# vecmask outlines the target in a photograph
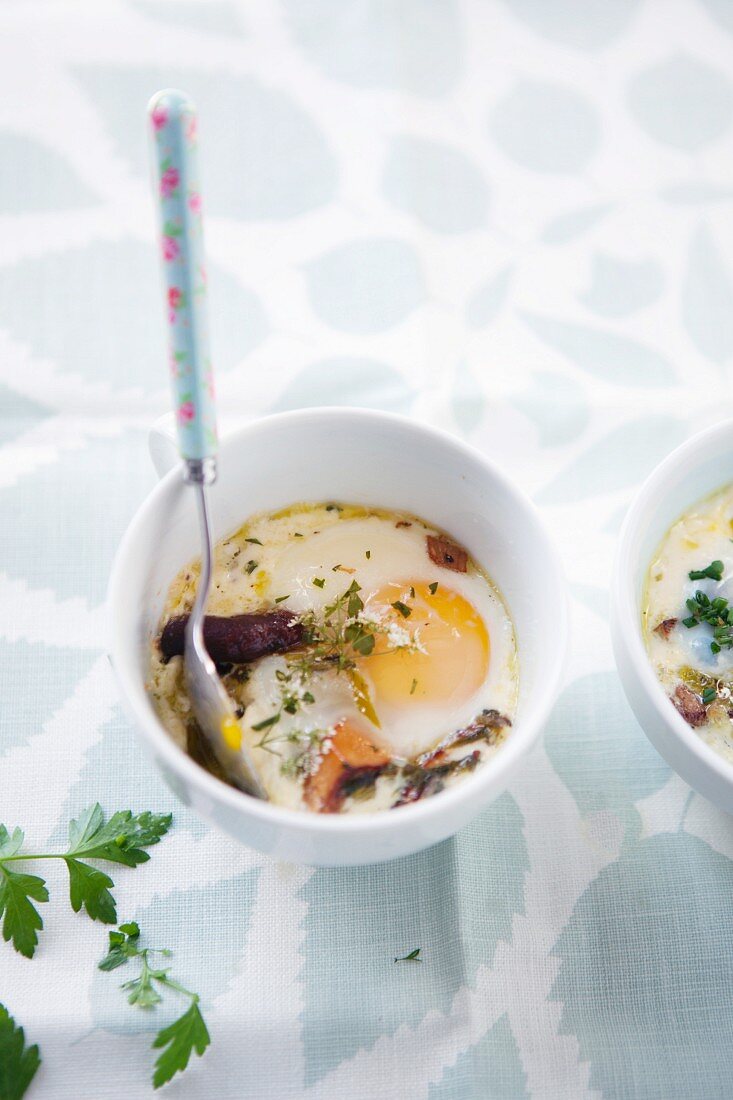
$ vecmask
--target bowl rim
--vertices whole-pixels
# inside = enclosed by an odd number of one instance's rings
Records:
[[[733,766],[696,734],[671,703],[661,683],[655,675],[644,644],[641,622],[635,591],[634,575],[638,562],[631,553],[630,543],[641,525],[649,503],[665,490],[671,476],[685,465],[692,466],[690,459],[711,445],[733,438],[733,418],[709,426],[696,433],[675,448],[652,470],[635,495],[624,518],[619,535],[614,563],[611,590],[611,600],[618,622],[617,639],[625,647],[639,681],[656,714],[676,740],[695,757],[702,766],[715,773],[726,785],[733,786]],[[680,515],[696,501],[682,502],[676,515]],[[714,493],[717,487],[713,485],[708,492]]]
[[[137,542],[138,533],[158,507],[160,501],[181,477],[178,464],[160,479],[132,516],[115,553],[107,591],[106,610],[109,627],[108,649],[123,702],[136,729],[163,764],[216,803],[269,825],[333,837],[355,834],[372,836],[406,827],[416,827],[430,819],[446,815],[473,794],[497,784],[535,744],[560,691],[566,666],[569,626],[567,583],[559,554],[533,502],[494,463],[475,448],[442,429],[397,414],[355,407],[320,406],[271,414],[249,422],[228,433],[220,444],[220,453],[282,425],[328,426],[329,420],[349,418],[363,426],[385,424],[451,449],[460,463],[472,463],[504,489],[516,507],[534,524],[541,542],[537,552],[543,554],[554,577],[557,604],[553,620],[553,645],[547,647],[547,662],[533,707],[518,723],[489,768],[479,768],[460,783],[428,799],[399,808],[399,813],[344,815],[318,815],[253,799],[211,775],[174,742],[149,705],[144,710],[140,698],[146,687],[132,673],[132,664],[127,658],[127,640],[114,610],[125,597],[125,565]]]

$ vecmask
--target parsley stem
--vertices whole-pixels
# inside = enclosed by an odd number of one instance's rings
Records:
[[[181,985],[177,982],[166,976],[156,978],[161,983],[182,994],[189,997],[193,1003],[198,1003],[200,998],[198,994],[194,993]]]

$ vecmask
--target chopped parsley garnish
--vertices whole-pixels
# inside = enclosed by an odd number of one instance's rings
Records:
[[[276,724],[280,719],[280,714],[279,712],[251,726],[251,730],[258,732],[266,729]]]
[[[366,558],[368,561],[371,557],[371,552],[370,550],[366,550],[365,553]]]
[[[715,560],[702,570],[691,570],[688,575],[690,580],[699,580],[707,578],[717,581],[721,581],[724,570],[724,563],[719,560]]]
[[[294,537],[301,538],[303,538],[304,537],[302,533],[298,532],[294,532]]]
[[[317,588],[323,589],[325,582],[325,578],[313,578],[312,582],[314,586],[319,587]]]
[[[414,949],[403,957],[395,957],[393,962],[409,961],[420,962],[424,961],[419,957],[421,948],[419,947]]]
[[[109,932],[109,951],[98,965],[101,971],[111,971],[133,960],[140,960],[140,971],[138,976],[122,984],[121,988],[127,992],[128,1003],[144,1009],[154,1009],[162,1000],[161,991],[170,990],[189,999],[189,1007],[180,1017],[158,1032],[152,1044],[153,1049],[160,1049],[153,1076],[153,1085],[156,1089],[170,1081],[175,1074],[186,1069],[192,1053],[202,1056],[211,1042],[208,1030],[199,1006],[199,996],[169,977],[170,967],[157,967],[151,964],[151,955],[161,955],[167,958],[173,953],[167,949],[140,948],[139,944],[140,930],[135,921],[119,925],[119,931]]]
[[[252,574],[258,567],[258,562],[252,559],[250,559],[246,564],[245,568],[246,574]]]
[[[398,611],[404,618],[408,618],[412,613],[412,609],[400,600],[395,600],[391,605],[394,609]]]
[[[274,603],[278,604],[288,599],[289,598],[289,594],[275,598]]]
[[[416,594],[414,586],[411,586],[410,591],[410,598],[414,599]]]
[[[412,695],[414,694],[416,688],[418,683],[417,679],[413,678],[409,694]]]
[[[244,541],[248,543],[257,545],[262,546],[262,542],[256,537],[247,537]]]
[[[706,706],[714,702],[717,697],[717,690],[713,687],[708,687],[703,690],[702,695],[702,701]]]
[[[149,854],[142,850],[159,842],[170,826],[171,814],[157,815],[148,812],[133,814],[130,810],[117,812],[107,822],[99,804],[95,804],[69,823],[69,848],[64,852],[38,853],[21,852],[25,833],[18,827],[11,832],[0,824],[0,917],[4,916],[2,931],[4,940],[12,942],[16,951],[29,958],[34,955],[43,921],[33,902],[46,903],[50,897],[43,877],[14,870],[13,863],[30,860],[61,859],[66,863],[69,876],[70,902],[75,913],[85,909],[90,919],[113,924],[117,919],[115,899],[110,891],[115,885],[108,875],[83,860],[89,859],[133,867],[149,860]]]
[[[715,597],[712,601],[704,592],[698,591],[693,598],[686,601],[687,606],[691,613],[687,618],[683,619],[683,624],[688,628],[696,627],[699,623],[704,622],[713,627],[713,639],[710,644],[711,651],[716,654],[723,649],[733,648],[733,611],[728,604],[728,600],[723,597]]]
[[[431,594],[434,595],[438,589],[439,585],[439,582],[431,582],[428,587]]]

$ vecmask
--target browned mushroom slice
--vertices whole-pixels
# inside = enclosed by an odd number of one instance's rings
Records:
[[[443,536],[426,535],[428,555],[435,564],[454,571],[463,573],[467,571],[468,554],[464,549]]]
[[[665,638],[668,638],[671,632],[677,624],[678,620],[675,616],[662,621],[654,628],[654,632]]]
[[[671,700],[674,706],[689,725],[695,728],[706,721],[706,708],[701,699],[687,685],[679,683]]]
[[[348,792],[349,785],[374,781],[391,762],[390,758],[382,749],[377,747],[357,729],[343,721],[336,728],[328,751],[323,755],[315,772],[307,777],[304,789],[305,800],[310,809],[323,813],[333,813],[339,810]]]
[[[298,646],[304,639],[304,627],[292,612],[282,609],[273,609],[262,613],[242,614],[229,617],[206,616],[204,620],[204,641],[213,660],[218,664],[235,664],[253,661],[267,655],[286,651]],[[185,630],[189,615],[181,615],[172,618],[164,625],[159,641],[160,652],[166,659],[183,653],[185,644]]]
[[[448,736],[433,749],[418,758],[418,763],[422,766],[431,768],[435,765],[443,763],[447,758],[448,751],[458,746],[466,745],[483,739],[489,744],[493,744],[497,739],[500,731],[511,726],[511,720],[495,709],[486,709],[475,720],[466,727],[458,730]]]
[[[428,766],[417,763],[408,765],[403,769],[407,782],[400,790],[392,808],[408,804],[437,793],[444,788],[444,781],[447,776],[463,771],[471,771],[479,764],[480,752],[475,750],[465,757],[443,763],[437,762]]]

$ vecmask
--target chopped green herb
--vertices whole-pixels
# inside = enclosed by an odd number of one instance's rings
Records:
[[[410,591],[410,598],[414,599],[416,594],[414,586],[411,586]]]
[[[729,607],[728,600],[723,597],[716,597],[712,600],[704,593],[698,590],[693,599],[688,599],[685,603],[692,614],[683,620],[683,624],[690,629],[697,626],[700,622],[704,622],[713,627],[713,639],[710,644],[711,653],[718,654],[723,648],[728,649],[733,648],[733,609]]]
[[[302,538],[304,537],[302,533],[298,532],[295,532],[293,537]]]
[[[428,587],[431,594],[434,595],[438,589],[439,585],[439,582],[431,582]]]
[[[321,589],[325,586],[325,578],[313,578],[312,582],[314,586],[315,586]]]
[[[79,858],[98,860],[134,867],[150,858],[143,849],[157,843],[170,827],[171,815],[157,815],[147,812],[135,815],[130,810],[117,812],[107,822],[100,806],[95,804],[69,823],[69,847],[66,852],[26,853],[21,851],[25,833],[18,827],[11,832],[0,824],[0,918],[4,913],[3,938],[12,942],[16,951],[29,958],[34,954],[43,920],[33,902],[46,903],[49,897],[44,878],[13,870],[12,863],[32,859],[63,859],[69,874],[70,902],[75,913],[85,909],[91,919],[113,924],[116,919],[116,904],[110,889],[115,886],[110,876]]]
[[[371,557],[371,552],[370,550],[366,550],[365,553],[366,558],[368,561]],[[733,540],[733,539],[731,540],[732,542]]]
[[[257,545],[262,546],[262,542],[258,539],[254,537],[247,537],[244,541],[248,543]]]
[[[401,601],[397,600],[390,605],[401,614],[405,618],[409,617],[413,610]]]
[[[409,694],[412,695],[414,694],[416,688],[418,683],[417,679],[413,678]]]
[[[160,990],[170,990],[190,999],[189,1007],[183,1015],[157,1033],[152,1045],[154,1049],[162,1049],[154,1066],[153,1085],[156,1089],[170,1081],[176,1073],[185,1071],[193,1051],[199,1056],[203,1055],[211,1040],[199,1006],[199,996],[169,977],[170,967],[158,968],[151,964],[151,956],[159,954],[169,958],[172,953],[167,949],[140,948],[139,944],[140,928],[135,922],[119,925],[119,931],[109,932],[109,951],[97,966],[103,971],[111,971],[136,959],[140,960],[141,969],[138,976],[122,984],[121,988],[128,992],[128,1003],[147,1009],[152,1009],[163,1000]]]
[[[717,690],[713,687],[706,687],[702,693],[702,701],[706,706],[714,702],[717,697]]]
[[[342,507],[336,504],[331,503],[331,504],[326,505],[326,511],[342,511]]]
[[[724,570],[724,563],[719,560],[715,560],[702,570],[691,570],[688,575],[690,580],[698,580],[708,578],[717,581],[721,581]]]
[[[250,559],[246,564],[245,568],[246,574],[252,574],[258,567],[258,562],[252,559]]]
[[[421,948],[418,947],[410,952],[406,955],[402,957],[397,957],[394,959],[394,963],[402,961],[409,961],[422,962],[423,960],[419,957],[420,955]]]
[[[274,603],[278,604],[288,599],[289,598],[289,594],[285,595],[275,598]]]
[[[0,1004],[0,1096],[5,1100],[21,1100],[28,1088],[41,1062],[38,1045],[26,1046],[23,1028],[17,1026],[4,1005]]]
[[[280,713],[277,713],[253,725],[251,730],[258,732],[266,729],[276,724],[280,719]]]

